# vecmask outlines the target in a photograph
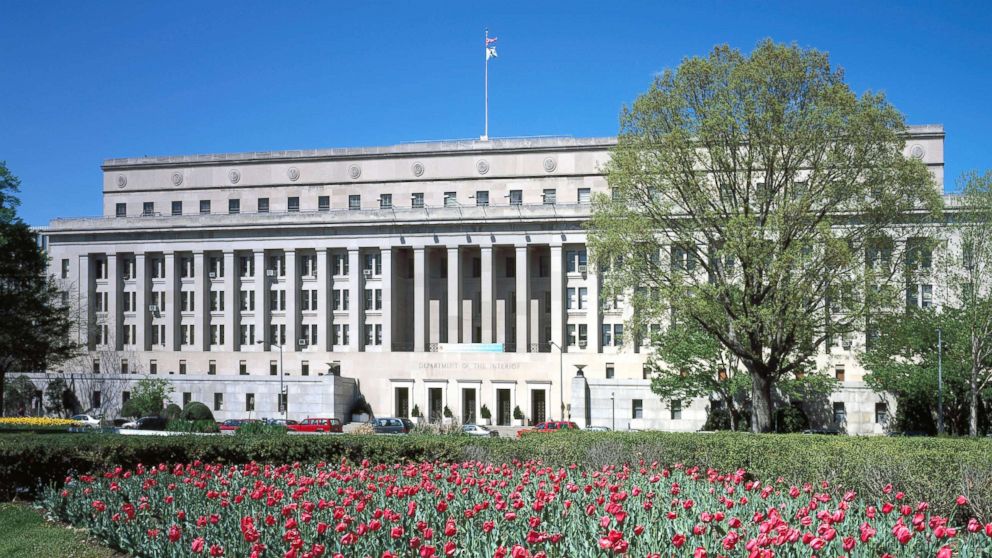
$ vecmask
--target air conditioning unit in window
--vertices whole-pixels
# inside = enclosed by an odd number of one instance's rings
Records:
[[[272,278],[276,276],[276,271],[273,269],[267,269],[266,272],[266,277]]]
[[[153,313],[157,313],[159,310],[157,305],[153,304],[148,306],[148,311]]]
[[[587,265],[579,265],[577,268],[578,272],[582,274],[586,274],[587,272]]]
[[[587,348],[588,343],[585,341],[580,341],[578,344],[579,348],[581,348],[583,349]]]
[[[208,276],[210,279],[215,279],[217,275],[215,272],[210,272],[209,271]]]
[[[363,271],[363,275],[367,277],[372,276],[373,272],[373,270],[369,269],[364,269]]]
[[[298,346],[303,347],[307,346],[307,340],[302,338],[300,339],[298,339]]]

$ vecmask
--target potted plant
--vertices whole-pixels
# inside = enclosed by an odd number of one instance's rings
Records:
[[[423,415],[419,408],[419,406],[415,404],[412,410],[411,414],[414,424],[419,425],[423,423]]]
[[[443,409],[443,424],[448,425],[453,424],[454,420],[453,414],[450,409],[446,404]]]
[[[520,427],[524,426],[524,421],[525,417],[519,406],[515,406],[513,413],[513,426]]]
[[[488,407],[484,403],[480,410],[480,418],[481,416],[480,424],[484,426],[489,426],[491,423],[491,413]]]

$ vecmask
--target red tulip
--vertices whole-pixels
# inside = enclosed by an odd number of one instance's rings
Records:
[[[202,537],[198,537],[193,540],[191,547],[191,551],[197,554],[202,553],[205,543],[204,539]]]

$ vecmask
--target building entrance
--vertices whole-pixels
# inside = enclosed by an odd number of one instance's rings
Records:
[[[546,390],[535,390],[531,392],[531,419],[534,424],[546,421]]]
[[[476,388],[464,388],[462,391],[462,424],[472,424],[476,423]]]
[[[442,418],[443,408],[443,399],[442,388],[428,388],[428,417],[430,422],[435,423],[440,423]]]
[[[511,423],[511,395],[509,389],[497,389],[497,409],[496,424],[502,426],[509,426]]]
[[[395,403],[394,416],[401,418],[405,418],[409,416],[409,388],[405,387],[397,387],[395,390]]]

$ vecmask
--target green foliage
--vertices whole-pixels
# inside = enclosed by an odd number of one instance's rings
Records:
[[[283,435],[287,435],[287,430],[286,426],[277,424],[270,424],[261,421],[257,422],[251,422],[243,424],[235,430],[235,435],[240,437],[253,436],[260,436]]]
[[[480,414],[481,418],[486,419],[488,419],[487,420],[491,418],[491,412],[487,405],[483,404],[480,409]]]
[[[411,416],[415,418],[419,418],[423,416],[420,410],[418,405],[415,404],[412,410]]]
[[[373,416],[372,408],[364,396],[360,394],[354,401],[351,408],[350,415],[356,415],[365,414],[371,416]]]
[[[780,379],[811,373],[824,341],[862,330],[868,309],[895,301],[903,285],[893,274],[903,242],[894,242],[890,235],[920,236],[920,232],[903,218],[909,210],[936,210],[942,202],[923,163],[903,157],[906,127],[902,115],[879,94],[855,95],[825,52],[763,41],[748,55],[727,46],[717,46],[708,56],[685,59],[676,70],[667,70],[622,114],[618,141],[605,171],[613,194],[595,197],[589,240],[595,263],[604,274],[603,296],[635,291],[630,340],[642,336],[647,326],[666,323],[672,314],[696,323],[736,357],[751,376],[756,431],[771,430],[772,396]],[[868,267],[863,259],[882,242],[895,247]]]
[[[110,549],[95,544],[88,540],[88,535],[84,530],[72,529],[47,521],[41,513],[21,503],[0,504],[0,556],[11,558],[38,556],[54,556],[78,558],[119,558],[120,554]]]
[[[9,415],[25,415],[31,412],[36,389],[35,384],[26,376],[20,375],[6,382],[3,388],[5,392],[4,398]]]
[[[776,431],[780,433],[797,433],[809,429],[810,424],[809,419],[805,412],[797,405],[786,405],[776,409],[774,420]]]
[[[166,430],[172,432],[203,433],[216,433],[220,431],[217,423],[212,420],[189,420],[178,419],[167,421]]]
[[[21,180],[11,172],[6,165],[6,161],[0,161],[0,223],[10,223],[17,220],[16,209],[20,204],[20,200],[17,195],[20,190]]]
[[[122,404],[120,412],[120,417],[131,418],[138,418],[145,416],[142,411],[142,410],[134,399],[130,399]]]
[[[443,411],[443,416],[446,418],[453,418],[453,414],[449,407],[445,404]]]
[[[157,416],[162,412],[166,402],[174,389],[171,382],[163,378],[155,378],[147,377],[139,380],[132,389],[131,396],[128,403],[132,403],[132,409],[137,410],[140,416]]]
[[[726,408],[721,408],[715,409],[711,407],[708,411],[707,418],[702,430],[707,431],[746,431],[750,430],[750,412],[746,409],[737,411],[732,424],[730,411]]]
[[[46,387],[44,394],[46,412],[59,416],[70,416],[80,411],[81,406],[74,392],[68,386],[63,377],[59,376],[51,380]]]
[[[519,406],[515,406],[513,412],[513,418],[516,420],[523,420],[525,417],[522,411]]]
[[[184,408],[180,416],[180,419],[192,421],[201,421],[206,420],[214,422],[214,418],[211,409],[202,403],[194,401],[190,401]]]
[[[167,419],[172,420],[178,419],[182,413],[182,408],[174,403],[169,403],[165,408],[163,412],[162,416]]]

